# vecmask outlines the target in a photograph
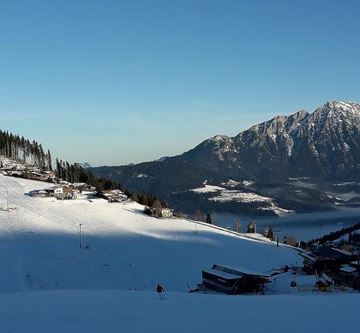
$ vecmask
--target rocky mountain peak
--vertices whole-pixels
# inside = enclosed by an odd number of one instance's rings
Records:
[[[314,111],[309,117],[308,120],[304,126],[306,128],[312,127],[316,131],[322,131],[326,128],[333,130],[339,128],[344,128],[344,126],[349,128],[354,126],[360,128],[360,104],[353,102],[345,102],[332,100],[327,102],[322,106]]]
[[[346,111],[355,112],[359,112],[360,110],[360,104],[355,102],[350,101],[344,102],[345,101],[341,101],[331,100],[333,101],[328,101],[325,103],[323,107],[328,108],[333,110]]]
[[[360,104],[353,102],[333,101],[327,102],[312,113],[301,110],[288,116],[280,115],[269,120],[253,126],[247,130],[240,133],[234,138],[221,135],[216,136],[206,141],[191,151],[191,154],[185,154],[189,161],[213,171],[232,176],[246,176],[252,179],[272,179],[293,176],[307,176],[311,174],[321,178],[332,178],[351,177],[360,171]]]
[[[225,135],[217,135],[209,139],[210,142],[219,143],[226,142],[230,140],[231,140],[231,138]]]
[[[356,116],[360,117],[360,104],[355,102],[349,102],[337,101],[333,100],[327,102],[322,106],[314,111],[313,115],[318,116],[325,115],[329,117],[336,116]]]

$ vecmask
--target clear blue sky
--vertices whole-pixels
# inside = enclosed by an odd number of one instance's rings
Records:
[[[0,0],[0,127],[40,141],[55,154],[70,161],[88,161],[95,165],[116,165],[149,160],[182,152],[191,148],[205,139],[216,134],[234,135],[254,124],[278,114],[289,114],[303,108],[311,111],[330,99],[360,101],[360,1],[291,1],[252,0],[247,1],[205,0],[90,1],[62,0],[56,1]]]

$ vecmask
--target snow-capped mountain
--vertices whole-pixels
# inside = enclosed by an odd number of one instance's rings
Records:
[[[89,162],[85,162],[81,163],[77,162],[79,163],[75,163],[76,165],[85,169],[90,168],[92,168],[91,164]]]
[[[279,180],[285,177],[316,176],[322,179],[357,178],[360,170],[360,103],[330,101],[310,114],[302,110],[288,116],[277,116],[270,120],[254,126],[234,137],[216,136],[205,141],[193,149],[177,157],[198,166],[233,177],[244,177],[256,180]]]

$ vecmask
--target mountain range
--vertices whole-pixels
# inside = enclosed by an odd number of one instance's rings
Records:
[[[281,115],[259,124],[255,125],[233,137],[218,135],[204,141],[194,148],[180,155],[161,159],[156,161],[117,167],[100,167],[91,169],[98,175],[104,176],[120,182],[129,189],[137,191],[145,190],[158,195],[167,200],[177,208],[186,211],[193,210],[198,205],[208,210],[219,210],[244,211],[243,202],[237,199],[231,201],[217,200],[212,197],[206,197],[207,206],[200,205],[201,200],[193,199],[194,189],[203,187],[207,184],[222,186],[223,190],[256,193],[284,203],[287,209],[301,210],[328,208],[334,206],[339,197],[329,195],[329,186],[333,183],[350,182],[356,185],[360,180],[360,104],[353,102],[329,101],[311,113],[302,110],[288,116]],[[300,188],[304,192],[311,192],[307,199],[301,198],[293,203],[289,198],[289,190],[295,190]],[[306,185],[294,184],[295,180],[306,180]],[[202,191],[203,194],[210,191]],[[258,206],[255,211],[259,212]]]

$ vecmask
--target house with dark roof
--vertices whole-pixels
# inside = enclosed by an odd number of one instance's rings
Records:
[[[353,255],[347,252],[337,248],[330,246],[327,245],[316,248],[309,252],[305,253],[300,253],[300,256],[303,257],[303,270],[308,273],[311,274],[317,273],[337,270],[341,265],[347,264],[356,259]]]
[[[235,294],[257,292],[255,293],[262,292],[264,288],[264,284],[270,282],[270,275],[266,273],[253,271],[245,268],[233,267],[214,264],[211,269],[202,271],[202,282],[205,287],[209,289],[228,294]]]

